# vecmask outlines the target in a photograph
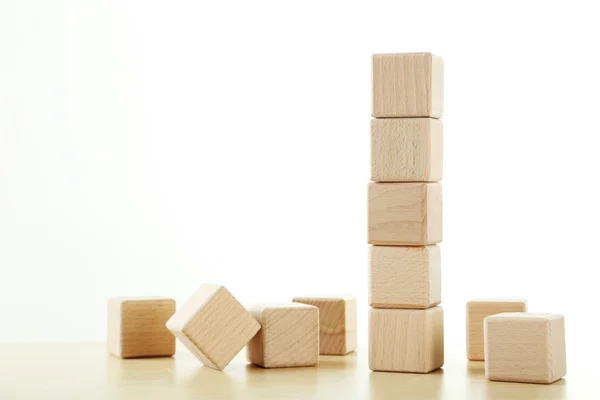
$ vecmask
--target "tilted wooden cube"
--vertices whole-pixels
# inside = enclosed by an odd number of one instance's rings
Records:
[[[261,328],[257,335],[247,344],[247,358],[249,362],[266,368],[289,367],[304,367],[317,365],[319,357],[319,311],[317,307],[298,303],[288,303],[290,304],[267,305],[257,305],[248,309],[260,324]]]
[[[442,177],[442,121],[430,118],[391,118],[387,119],[371,119],[371,180],[383,182],[418,181],[440,181]]]
[[[372,116],[378,118],[401,117],[426,117],[441,118],[443,113],[443,61],[440,57],[427,53],[405,53],[403,54],[379,54],[373,55],[373,105]]]
[[[398,309],[371,309],[369,316],[369,368],[374,371],[428,373],[443,366],[444,360],[444,345],[443,312],[442,308],[438,306],[422,310]]]
[[[368,190],[368,243],[378,245],[427,245],[442,242],[442,191],[440,183],[410,182],[412,183],[369,183]]]
[[[344,355],[355,350],[357,346],[357,315],[356,298],[351,296],[343,296],[339,297],[333,296],[328,297],[322,296],[316,297],[314,296],[310,297],[296,297],[291,301],[316,306],[319,310],[319,333],[320,355]]]
[[[260,328],[259,324],[251,314],[237,301],[225,287],[213,284],[204,284],[175,314],[167,323],[167,327],[205,366],[220,370],[224,369],[236,355],[254,336]]]
[[[171,357],[175,352],[175,338],[165,326],[166,321],[175,313],[176,303],[173,299],[161,297],[118,297],[109,299],[108,306],[108,329],[107,344],[109,353],[122,358],[161,357]]]
[[[483,322],[485,317],[496,314],[506,312],[527,312],[527,304],[525,300],[519,299],[474,299],[467,303],[466,311],[467,347],[467,358],[472,361],[484,361],[484,345]]]
[[[564,316],[556,314],[517,313],[501,313],[484,318],[485,375],[489,380],[531,383],[553,383],[566,375],[566,357]]]
[[[371,246],[369,252],[369,303],[371,307],[382,308],[396,308],[419,309],[428,308],[440,304],[441,300],[441,260],[440,249],[437,245],[419,247],[379,246]]]

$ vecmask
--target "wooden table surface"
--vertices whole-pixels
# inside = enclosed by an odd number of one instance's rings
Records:
[[[551,385],[542,385],[490,382],[484,378],[483,363],[465,361],[464,348],[447,346],[444,369],[425,375],[413,374],[376,373],[369,371],[365,346],[360,346],[358,352],[345,356],[322,356],[318,367],[279,369],[267,370],[247,364],[244,351],[222,372],[203,367],[185,348],[179,348],[175,358],[121,360],[106,353],[104,344],[0,344],[0,399],[228,399],[453,399],[599,399],[597,388],[598,370],[582,368],[572,371],[569,363],[569,376]]]

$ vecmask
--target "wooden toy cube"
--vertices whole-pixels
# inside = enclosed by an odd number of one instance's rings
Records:
[[[319,350],[319,311],[317,307],[298,303],[275,305],[258,305],[250,308],[250,312],[260,324],[261,328],[257,335],[247,344],[247,361],[265,368],[314,366],[318,364]]]
[[[443,61],[440,57],[427,53],[406,53],[404,54],[379,54],[373,55],[373,107],[372,116],[377,118],[400,117],[426,117],[441,118],[443,113]]]
[[[440,250],[437,245],[420,247],[374,246],[369,249],[369,306],[377,308],[396,308],[419,309],[428,308],[441,303],[441,259]]]
[[[443,366],[444,357],[443,311],[441,307],[434,307],[422,310],[396,309],[371,309],[369,316],[369,368],[374,371],[403,372],[428,373]]]
[[[159,297],[116,297],[108,300],[107,346],[109,353],[122,358],[161,357],[171,357],[175,352],[175,338],[165,326],[166,321],[175,313],[176,303],[174,299]]]
[[[204,284],[175,314],[166,324],[168,329],[205,365],[222,371],[235,356],[254,336],[261,327],[250,313],[237,301],[225,287],[213,284]]]
[[[489,380],[531,383],[551,383],[560,379],[566,375],[566,358],[564,316],[555,314],[516,313],[502,313],[484,318],[485,367],[485,375]]]
[[[328,297],[321,296],[317,297],[296,297],[291,301],[316,306],[319,310],[319,333],[320,355],[344,355],[355,350],[357,346],[357,310],[355,297],[348,296],[336,297],[332,296]]]
[[[371,119],[371,180],[384,182],[405,181],[440,181],[442,177],[442,121],[430,118],[391,118],[387,119]]]
[[[368,243],[378,245],[427,245],[442,242],[442,192],[440,183],[420,183],[369,183],[368,190]]]
[[[472,361],[484,361],[484,341],[483,324],[484,318],[488,316],[505,312],[527,312],[527,304],[525,300],[517,299],[474,299],[467,303],[466,311],[467,345],[467,358]]]

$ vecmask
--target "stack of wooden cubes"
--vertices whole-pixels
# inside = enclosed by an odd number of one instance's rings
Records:
[[[370,245],[369,302],[371,307],[369,318],[369,367],[375,371],[427,373],[442,367],[444,360],[443,313],[441,306],[441,262],[440,249],[436,244],[442,242],[442,193],[440,181],[442,177],[442,123],[440,119],[443,113],[443,60],[429,53],[411,53],[407,54],[379,54],[373,56],[373,107],[371,125],[371,181],[368,188],[368,241]]]

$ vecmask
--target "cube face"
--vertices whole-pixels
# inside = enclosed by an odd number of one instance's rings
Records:
[[[525,300],[519,299],[475,299],[467,303],[466,317],[467,323],[467,358],[472,361],[484,361],[484,326],[483,322],[485,317],[505,312],[527,312],[527,304]]]
[[[368,243],[378,245],[411,245],[418,246],[434,244],[442,242],[442,192],[440,183],[369,183],[368,210]]]
[[[441,118],[443,114],[443,59],[428,53],[408,53],[404,54],[377,54],[373,56],[373,107],[372,116],[378,118],[401,117],[426,117]]]
[[[371,180],[382,182],[425,181],[440,181],[442,177],[442,121],[430,118],[394,118],[390,119],[371,119]]]
[[[291,301],[316,306],[319,310],[319,343],[321,355],[344,355],[355,350],[357,346],[357,317],[356,298],[347,296],[339,297],[296,297]]]
[[[121,297],[109,299],[108,314],[108,338],[107,342],[109,353],[122,358],[163,357],[169,357],[175,354],[175,337],[165,326],[166,321],[175,313],[176,305],[174,299],[158,297]]]
[[[502,313],[484,318],[485,360],[485,374],[489,380],[531,383],[551,383],[566,376],[566,358],[564,324],[564,319],[562,315],[551,314],[512,313]]]
[[[225,287],[218,285],[204,284],[167,323],[167,326],[202,363],[209,367],[222,370],[256,334],[261,327],[253,317],[232,295]]]
[[[296,303],[292,304],[259,306],[251,308],[251,313],[260,322],[261,330],[247,345],[247,357],[249,362],[267,368],[290,367],[304,367],[317,365],[319,354],[319,311],[317,307]]]
[[[379,246],[371,246],[369,253],[370,272],[369,277],[369,303],[371,307],[380,308],[395,308],[422,309],[431,307],[441,303],[441,254],[438,246],[413,247]]]
[[[371,309],[369,317],[369,368],[374,371],[403,372],[428,373],[443,366],[444,360],[444,354],[443,311],[441,307],[434,307],[423,310],[393,309]]]

